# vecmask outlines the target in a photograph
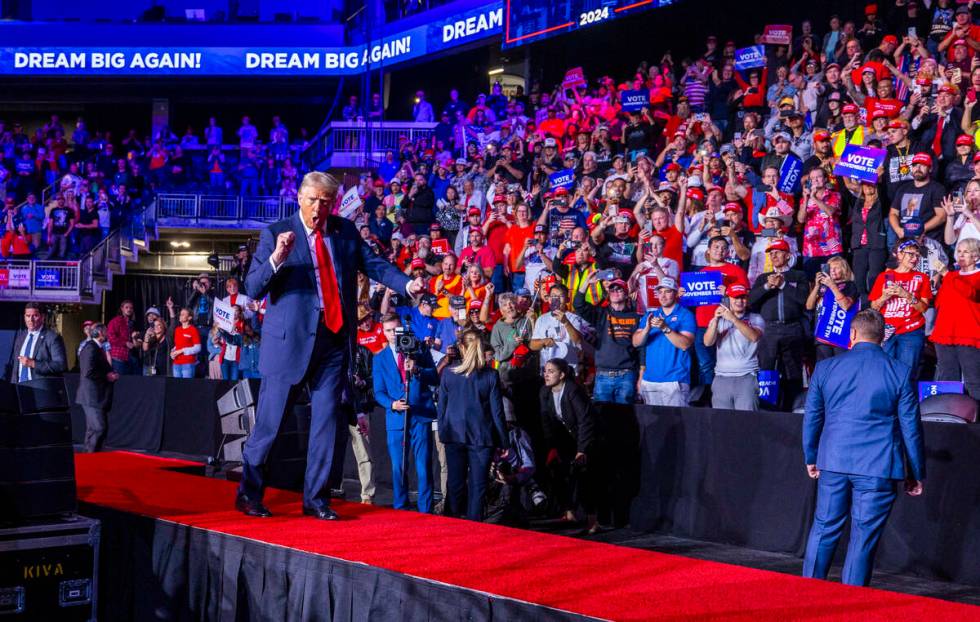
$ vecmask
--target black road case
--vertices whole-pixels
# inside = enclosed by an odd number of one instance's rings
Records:
[[[75,518],[0,529],[0,620],[90,621],[96,619],[97,574],[100,533],[100,521],[76,515]]]

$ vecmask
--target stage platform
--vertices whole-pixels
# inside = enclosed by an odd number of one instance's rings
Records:
[[[799,578],[778,573],[392,509],[341,502],[335,504],[342,521],[324,522],[302,516],[299,494],[271,489],[266,499],[276,517],[252,520],[232,510],[235,483],[200,476],[200,464],[121,452],[77,456],[78,489],[82,512],[103,519],[101,619],[316,620],[523,620],[640,619],[863,620],[978,620],[980,608],[938,600]]]

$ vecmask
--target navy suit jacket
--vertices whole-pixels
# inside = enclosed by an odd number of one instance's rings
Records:
[[[911,369],[903,363],[887,355],[879,345],[858,342],[848,353],[819,362],[810,381],[803,423],[803,446],[806,464],[816,464],[819,469],[842,473],[892,479],[906,479],[903,453],[908,459],[909,477],[920,481],[926,477],[922,426],[918,411],[918,404],[911,380]]]
[[[375,399],[386,411],[386,430],[404,430],[404,412],[391,410],[392,403],[405,397],[404,386],[397,366],[396,355],[390,347],[386,347],[374,356],[372,372]],[[432,420],[436,415],[433,401],[432,388],[440,382],[430,352],[425,352],[416,358],[416,368],[420,373],[412,377],[409,386],[410,395],[408,401],[410,408],[410,416]]]
[[[437,406],[439,436],[443,443],[458,443],[481,447],[509,448],[509,442],[504,420],[502,399],[497,371],[487,368],[464,376],[453,372],[451,368],[445,368],[440,379],[439,401]]]
[[[304,227],[298,211],[291,217],[273,224],[263,230],[246,280],[246,289],[253,298],[259,300],[268,295],[267,307],[262,329],[262,345],[259,358],[259,369],[264,377],[274,376],[293,385],[301,381],[309,364],[320,320],[314,310],[319,307],[315,270],[315,258],[311,254]],[[374,253],[360,237],[352,221],[331,215],[327,221],[327,233],[332,246],[334,267],[338,281],[344,318],[344,328],[351,352],[355,351],[356,327],[356,272],[362,271],[370,278],[400,292],[404,291],[410,279],[394,266]],[[291,230],[296,237],[290,256],[274,271],[270,261],[278,235]]]
[[[62,336],[50,328],[44,327],[39,332],[38,341],[34,348],[34,357],[35,365],[32,375],[34,379],[45,377],[60,377],[67,371],[67,359],[65,346]],[[18,383],[20,367],[17,357],[20,353],[29,334],[26,329],[21,329],[14,342],[10,365],[6,373],[11,383]]]

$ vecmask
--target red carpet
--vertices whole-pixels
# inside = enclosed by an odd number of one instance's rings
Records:
[[[250,520],[232,509],[235,484],[167,470],[192,463],[119,452],[76,456],[79,497],[84,502],[377,567],[595,617],[617,620],[711,618],[765,620],[941,620],[980,620],[980,608],[932,599],[807,579],[765,571],[417,513],[339,502],[334,505],[343,520],[330,524],[301,516],[299,494],[271,489],[265,499],[276,517]]]

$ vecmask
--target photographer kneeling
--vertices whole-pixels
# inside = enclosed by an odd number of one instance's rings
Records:
[[[432,388],[439,381],[430,351],[420,344],[411,332],[403,331],[401,319],[393,312],[381,319],[387,346],[375,355],[372,372],[375,400],[386,409],[387,443],[392,466],[392,477],[395,509],[405,509],[408,505],[408,490],[404,451],[406,432],[406,414],[408,418],[407,435],[414,458],[418,485],[418,511],[431,514],[433,507],[433,497],[431,468],[432,456],[431,423],[434,416]],[[406,399],[406,383],[408,388]]]

